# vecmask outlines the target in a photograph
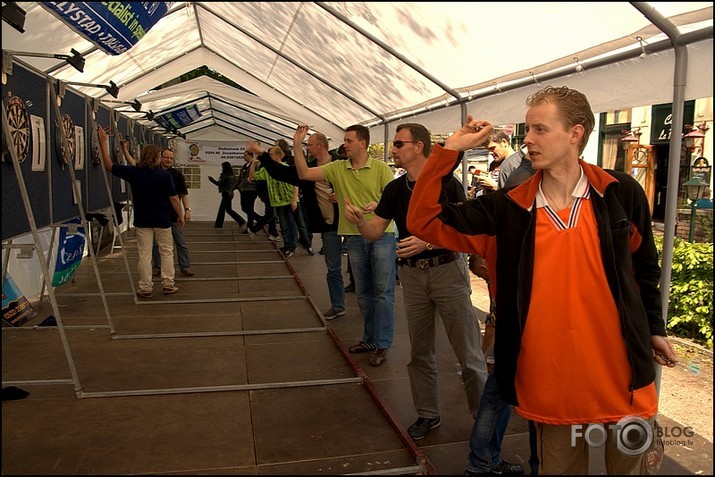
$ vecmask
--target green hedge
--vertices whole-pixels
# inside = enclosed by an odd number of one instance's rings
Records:
[[[690,243],[676,237],[674,243],[667,329],[676,336],[691,339],[712,349],[713,341],[713,243]],[[663,236],[656,236],[656,244],[662,261]]]

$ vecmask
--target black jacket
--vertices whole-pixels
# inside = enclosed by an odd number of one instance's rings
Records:
[[[497,299],[499,322],[495,343],[495,373],[502,398],[518,406],[518,398],[514,384],[523,330],[526,323],[531,295],[534,257],[535,223],[535,199],[542,176],[541,170],[516,188],[498,190],[460,205],[446,202],[445,187],[452,176],[452,171],[461,161],[461,154],[436,145],[415,187],[408,215],[408,228],[422,239],[451,250],[482,254],[476,234],[495,236],[497,243]],[[643,188],[629,174],[608,170],[580,161],[590,184],[591,200],[597,223],[603,264],[611,292],[620,314],[622,332],[632,373],[629,391],[647,386],[656,378],[651,342],[651,335],[667,335],[661,309],[662,303],[659,287],[660,269],[657,250],[653,239],[650,210]]]

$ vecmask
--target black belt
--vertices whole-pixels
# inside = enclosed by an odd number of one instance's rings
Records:
[[[402,263],[414,268],[424,269],[427,268],[437,267],[443,264],[452,262],[458,259],[458,255],[455,251],[427,258],[407,258],[402,260]]]

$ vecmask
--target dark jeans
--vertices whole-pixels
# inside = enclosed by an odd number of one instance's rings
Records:
[[[292,251],[295,250],[297,243],[300,243],[304,248],[309,249],[312,245],[312,235],[308,230],[302,215],[300,202],[295,210],[292,209],[290,204],[275,208],[279,220],[285,248]]]
[[[277,223],[277,219],[274,207],[271,206],[269,201],[267,197],[266,198],[259,196],[260,200],[264,203],[264,208],[265,212],[263,217],[256,221],[254,225],[250,230],[254,232],[258,232],[266,225],[268,225],[268,234],[272,236],[278,236]]]
[[[237,212],[233,210],[232,205],[233,196],[225,195],[222,194],[222,199],[218,211],[215,222],[215,228],[222,228],[226,214],[230,215],[238,224],[240,227],[246,222],[244,218],[237,213]]]
[[[245,190],[240,192],[240,197],[241,209],[247,217],[248,227],[252,227],[252,231],[256,223],[262,219],[262,216],[258,214],[255,210],[255,202],[258,197],[257,191],[253,190]]]
[[[470,441],[470,451],[466,467],[468,471],[478,473],[488,472],[495,468],[501,461],[501,447],[507,425],[511,416],[512,406],[502,399],[499,393],[496,379],[493,374],[490,374],[485,385],[476,420],[475,420]],[[529,420],[530,453],[529,464],[533,475],[538,475],[539,460],[536,448],[536,435],[534,423]]]

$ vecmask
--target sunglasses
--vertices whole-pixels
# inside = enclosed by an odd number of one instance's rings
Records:
[[[398,149],[402,148],[406,143],[415,143],[419,141],[409,141],[397,140],[393,142],[393,146]]]

